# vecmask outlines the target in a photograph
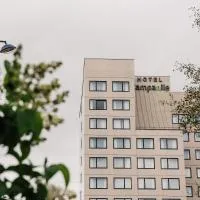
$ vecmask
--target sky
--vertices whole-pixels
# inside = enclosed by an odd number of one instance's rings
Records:
[[[81,92],[83,62],[85,57],[94,58],[131,58],[135,59],[135,71],[136,75],[171,75],[171,87],[173,91],[179,91],[183,88],[185,81],[183,75],[177,72],[173,72],[175,62],[191,62],[195,64],[200,64],[200,58],[199,54],[200,50],[200,33],[194,28],[192,28],[192,21],[190,7],[197,4],[198,0],[41,0],[20,0],[16,1],[10,0],[0,0],[0,22],[1,26],[0,35],[0,40],[6,40],[13,44],[23,44],[23,63],[32,63],[45,62],[56,60],[63,62],[63,67],[54,75],[59,78],[64,89],[70,90],[70,93],[65,105],[62,106],[60,114],[64,117],[65,123],[58,127],[44,134],[47,138],[47,142],[34,149],[31,155],[32,160],[36,163],[41,164],[44,158],[48,157],[49,162],[54,163],[62,162],[68,166],[71,172],[71,179],[70,188],[74,190],[78,193],[79,189],[80,163],[79,164],[80,152],[80,130],[79,111]],[[62,177],[58,175],[51,181],[61,186],[63,185]],[[11,59],[12,55],[2,55],[0,57],[0,69],[4,59]],[[10,162],[3,157],[4,152],[0,152],[0,162]]]

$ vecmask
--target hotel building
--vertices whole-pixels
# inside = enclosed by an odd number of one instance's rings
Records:
[[[170,92],[170,82],[168,76],[150,77],[135,76],[134,69],[134,60],[130,59],[85,59],[84,63],[82,93],[81,108],[81,183],[82,187],[81,192],[81,200],[182,200],[191,199],[195,200],[200,199],[200,134],[196,133],[187,133],[183,135],[183,131],[179,128],[183,115],[177,115],[174,110],[176,102],[183,96],[183,93],[174,92]]]

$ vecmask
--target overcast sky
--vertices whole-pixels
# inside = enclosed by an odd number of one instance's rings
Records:
[[[79,150],[80,124],[78,115],[80,101],[83,61],[84,57],[123,58],[135,58],[135,70],[137,75],[171,75],[171,85],[173,90],[179,90],[183,87],[184,79],[180,74],[172,72],[173,66],[176,60],[186,62],[200,63],[200,58],[199,54],[200,50],[200,34],[196,29],[192,28],[192,21],[188,8],[194,5],[198,1],[192,0],[31,0],[20,0],[16,1],[10,0],[0,0],[0,23],[1,27],[0,32],[0,40],[6,40],[14,44],[22,43],[24,47],[23,62],[35,62],[57,60],[63,61],[63,67],[56,75],[60,80],[64,88],[70,91],[69,97],[61,112],[65,119],[65,123],[59,127],[46,134],[48,141],[33,151],[32,156],[33,160],[37,163],[41,163],[46,155],[51,162],[63,162],[70,168],[72,176],[71,188],[77,191],[79,190]],[[0,59],[0,63],[6,58],[10,58],[10,55],[1,55]],[[58,176],[54,181],[62,185],[62,179]]]

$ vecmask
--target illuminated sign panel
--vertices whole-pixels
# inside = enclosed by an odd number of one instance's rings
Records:
[[[151,91],[168,91],[170,90],[169,81],[169,76],[137,76],[135,82],[135,90],[143,90],[148,92]]]

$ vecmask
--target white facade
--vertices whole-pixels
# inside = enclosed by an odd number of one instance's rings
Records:
[[[190,176],[190,169],[185,169],[183,133],[178,128],[177,124],[172,123],[173,106],[174,99],[178,98],[182,95],[170,93],[169,77],[136,77],[134,73],[134,61],[130,59],[85,59],[84,68],[83,85],[81,109],[82,128],[81,143],[81,180],[82,186],[81,197],[85,200],[151,200],[155,199],[158,200],[173,199],[186,200],[186,182],[185,173]]]

